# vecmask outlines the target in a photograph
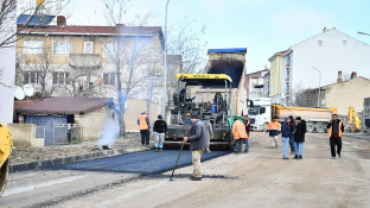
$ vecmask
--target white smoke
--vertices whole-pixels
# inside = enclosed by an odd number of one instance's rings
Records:
[[[119,135],[120,130],[119,125],[117,125],[113,119],[108,119],[106,122],[104,129],[101,133],[101,137],[98,141],[98,147],[101,148],[102,148],[103,145],[108,145],[108,147],[113,147],[115,142],[115,140]]]

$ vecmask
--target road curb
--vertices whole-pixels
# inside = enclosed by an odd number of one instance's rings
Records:
[[[110,157],[117,156],[128,153],[127,151],[123,150],[106,150],[102,151],[88,154],[72,156],[60,158],[55,158],[47,160],[43,160],[32,162],[16,164],[10,164],[10,173],[18,172],[22,171],[39,170],[56,165],[60,165],[74,163],[82,162],[96,159]]]

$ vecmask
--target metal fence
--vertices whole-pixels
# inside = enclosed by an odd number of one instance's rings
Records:
[[[54,145],[58,145],[69,144],[74,143],[72,144],[81,143],[83,139],[82,129],[82,127],[81,125],[61,124],[58,124],[54,125]]]

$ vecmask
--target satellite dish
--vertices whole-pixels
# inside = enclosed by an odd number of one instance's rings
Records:
[[[24,92],[26,96],[32,97],[34,93],[34,90],[32,86],[30,85],[24,85],[23,90],[24,88]]]
[[[22,88],[18,86],[16,86],[13,88],[14,92],[14,97],[18,100],[23,100],[25,98],[25,94]]]

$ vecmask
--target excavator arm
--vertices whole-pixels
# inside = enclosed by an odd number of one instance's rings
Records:
[[[348,118],[349,120],[349,124],[354,126],[355,127],[355,131],[360,131],[361,129],[361,121],[358,115],[355,111],[355,109],[352,105],[349,109]]]
[[[9,172],[9,161],[8,159],[13,149],[13,138],[12,134],[8,128],[0,122],[0,196],[4,193],[7,183],[7,179]]]

